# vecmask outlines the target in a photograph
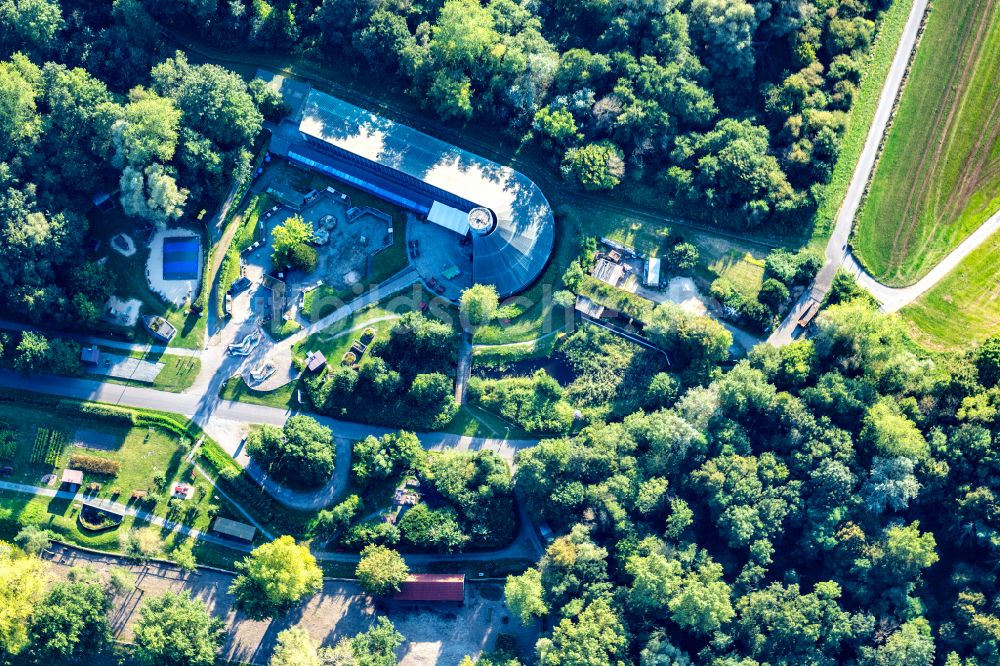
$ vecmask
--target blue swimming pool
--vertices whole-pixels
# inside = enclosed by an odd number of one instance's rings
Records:
[[[200,258],[200,240],[195,237],[166,237],[163,242],[163,280],[182,280],[197,279],[199,274]]]

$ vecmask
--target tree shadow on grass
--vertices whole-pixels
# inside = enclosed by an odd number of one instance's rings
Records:
[[[62,497],[54,497],[50,499],[46,509],[50,515],[50,523],[52,519],[51,516],[66,516],[71,506],[75,499],[70,499]]]

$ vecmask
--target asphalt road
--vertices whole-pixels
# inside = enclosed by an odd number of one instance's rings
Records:
[[[202,396],[171,393],[148,388],[104,383],[99,381],[48,375],[24,376],[9,370],[0,370],[0,387],[65,397],[175,413],[192,418],[200,412]],[[416,433],[427,450],[441,450],[451,448],[466,450],[490,449],[511,461],[518,450],[535,445],[538,440],[511,440],[472,437],[436,432],[434,433]],[[213,411],[213,418],[250,425],[257,424],[283,425],[293,411],[239,402],[219,400]],[[336,437],[352,440],[359,440],[370,435],[380,436],[397,430],[338,420],[327,417],[309,414],[332,429]]]
[[[910,13],[881,93],[875,115],[861,155],[855,169],[844,200],[838,212],[834,229],[826,247],[824,265],[811,286],[796,303],[781,324],[769,337],[768,342],[777,346],[791,342],[796,328],[796,323],[813,299],[821,301],[828,291],[838,269],[850,260],[857,269],[861,270],[850,254],[849,241],[852,227],[878,157],[880,144],[892,117],[895,104],[903,84],[910,59],[918,39],[922,22],[930,0],[914,0]],[[879,295],[888,296],[891,290],[865,274],[866,280],[864,286],[879,284],[880,293],[873,293],[880,301],[885,302]]]

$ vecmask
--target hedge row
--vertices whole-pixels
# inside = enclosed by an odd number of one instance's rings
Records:
[[[120,463],[116,461],[94,456],[83,454],[75,453],[70,456],[69,467],[76,469],[98,474],[109,476],[118,476],[120,469]]]
[[[120,425],[130,426],[135,425],[135,415],[132,410],[116,406],[89,402],[81,402],[73,400],[60,400],[57,406],[57,411],[66,414],[80,415],[114,422]]]

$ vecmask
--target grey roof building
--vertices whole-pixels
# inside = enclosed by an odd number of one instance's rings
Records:
[[[537,185],[518,172],[313,89],[304,101],[299,129],[305,141],[289,146],[288,158],[395,203],[453,231],[456,235],[471,234],[473,255],[473,282],[494,285],[502,298],[526,289],[543,272],[554,246],[554,223],[551,208]]]

